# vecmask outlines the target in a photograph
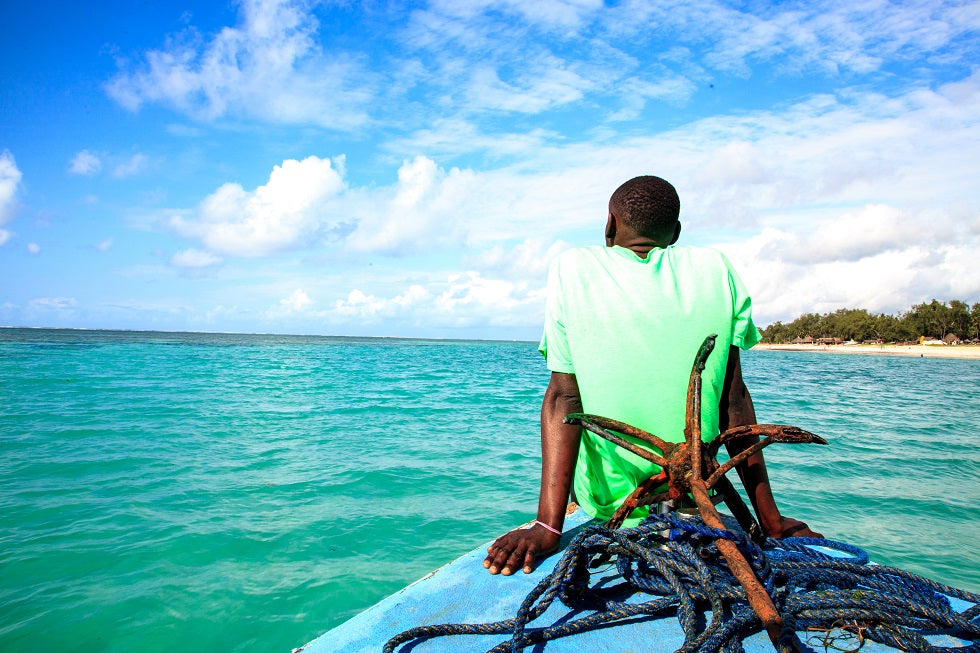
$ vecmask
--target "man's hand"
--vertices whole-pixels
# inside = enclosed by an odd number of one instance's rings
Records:
[[[542,403],[541,428],[542,470],[537,519],[560,531],[563,524],[581,436],[581,427],[564,423],[564,417],[571,413],[582,412],[582,404],[575,374],[553,372]],[[531,528],[514,530],[499,538],[488,548],[488,554],[483,564],[491,574],[511,575],[520,567],[526,574],[533,570],[535,557],[553,552],[557,548],[560,536],[535,523]]]
[[[796,519],[781,516],[780,531],[778,534],[770,533],[769,536],[779,539],[797,537],[824,538],[822,534],[812,531],[806,523]]]
[[[778,539],[793,537],[808,537],[823,538],[821,534],[812,531],[807,524],[799,520],[782,516],[773,497],[764,458],[760,450],[742,462],[736,470],[749,497],[764,532],[770,537]],[[721,431],[744,425],[756,424],[756,417],[751,397],[742,377],[738,347],[732,346],[729,351],[728,366],[719,408],[719,425]],[[733,457],[758,441],[757,436],[737,438],[726,443],[727,452]]]
[[[482,565],[492,574],[512,575],[522,565],[524,573],[530,573],[533,569],[535,557],[553,552],[557,549],[560,537],[536,524],[528,529],[517,529],[506,534],[497,539],[488,549],[488,554]]]

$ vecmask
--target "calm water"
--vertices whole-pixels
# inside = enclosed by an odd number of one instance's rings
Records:
[[[436,567],[534,516],[538,472],[538,409],[548,374],[532,343],[515,343],[0,329],[0,650],[8,653],[55,649],[66,651],[289,651]],[[970,361],[749,351],[742,361],[760,421],[795,424],[827,437],[831,447],[775,445],[766,452],[782,512],[805,519],[828,536],[861,544],[880,560],[971,590],[980,591],[980,457],[975,446],[980,417],[980,362]]]

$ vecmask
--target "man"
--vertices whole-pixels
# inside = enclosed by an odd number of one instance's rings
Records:
[[[756,423],[751,398],[742,379],[738,351],[755,345],[761,336],[752,321],[750,298],[727,259],[718,252],[703,248],[673,246],[680,234],[679,201],[674,187],[659,177],[645,176],[626,181],[610,198],[604,246],[577,248],[563,253],[552,266],[549,276],[544,333],[540,348],[552,373],[541,410],[542,475],[537,519],[530,529],[518,529],[501,537],[490,546],[484,564],[491,574],[509,575],[519,568],[531,572],[535,557],[556,549],[570,492],[588,514],[606,520],[636,486],[659,469],[651,463],[563,420],[568,413],[584,412],[620,420],[674,442],[682,441],[688,380],[695,354],[706,335],[719,334],[702,376],[702,435],[708,441],[730,427]],[[772,494],[761,451],[737,469],[765,533],[773,537],[818,536],[802,522],[781,516]],[[637,525],[648,513],[648,508],[637,508],[623,526]],[[755,441],[745,439],[727,446],[732,456]]]

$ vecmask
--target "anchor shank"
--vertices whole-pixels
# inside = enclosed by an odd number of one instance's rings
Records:
[[[753,570],[732,540],[718,538],[715,543],[727,562],[730,570],[745,591],[748,602],[759,617],[773,643],[778,649],[783,627],[782,619],[765,589],[760,583]],[[726,530],[702,483],[693,483],[691,490],[703,521],[710,527],[721,530]]]

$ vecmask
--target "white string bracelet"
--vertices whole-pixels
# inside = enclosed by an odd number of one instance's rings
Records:
[[[535,520],[535,524],[539,525],[549,531],[560,536],[562,532],[539,520]]]

